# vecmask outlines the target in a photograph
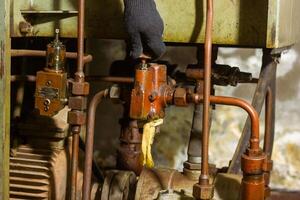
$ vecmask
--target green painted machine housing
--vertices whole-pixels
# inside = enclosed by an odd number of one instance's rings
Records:
[[[294,44],[298,39],[300,35],[300,11],[300,0],[214,0],[214,15],[213,42],[220,45],[257,47],[278,48],[288,46]],[[56,27],[60,28],[63,37],[76,37],[77,0],[11,0],[12,7],[11,18],[11,37],[32,36],[52,36]],[[168,42],[183,43],[203,43],[204,39],[206,1],[202,0],[156,0],[157,6],[165,22],[164,41]],[[86,0],[86,37],[110,39],[124,39],[126,36],[124,32],[123,17],[123,0]],[[31,23],[33,27],[31,31],[25,34],[20,34],[19,25],[21,21],[27,21]]]

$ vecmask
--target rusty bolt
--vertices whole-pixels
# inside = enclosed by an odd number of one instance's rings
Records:
[[[186,89],[182,88],[176,88],[174,95],[174,104],[177,106],[186,106],[188,105],[186,97]]]
[[[89,93],[89,83],[87,82],[74,82],[70,83],[72,84],[72,94],[75,95],[87,96]]]
[[[84,125],[86,122],[86,113],[81,111],[71,110],[73,111],[68,112],[68,123],[72,125]]]
[[[87,107],[87,98],[82,96],[72,96],[74,97],[69,97],[69,102],[68,104],[69,108],[76,110],[85,110]]]
[[[213,197],[214,189],[213,185],[209,184],[210,185],[201,185],[197,183],[193,187],[193,196],[197,199],[212,199]]]
[[[27,34],[31,33],[33,29],[32,25],[28,22],[25,21],[21,21],[19,24],[19,30],[21,33],[22,34]]]

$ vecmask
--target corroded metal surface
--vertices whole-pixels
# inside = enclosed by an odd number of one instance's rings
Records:
[[[152,64],[146,65],[148,66],[138,68],[135,73],[135,80],[134,87],[131,94],[130,110],[130,114],[129,114],[132,119],[145,120],[150,120],[159,118],[163,118],[165,114],[164,109],[168,102],[168,95],[170,90],[171,92],[171,87],[167,85],[167,67],[164,65]]]
[[[224,0],[215,2],[215,20],[213,42],[218,44],[267,47],[270,48],[276,48],[290,45],[294,43],[298,40],[300,24],[298,20],[300,14],[296,11],[300,7],[300,2],[296,0],[255,0],[251,1],[239,0]],[[77,2],[73,0],[54,1],[48,0],[39,1],[19,0],[14,0],[12,3],[12,36],[17,37],[22,36],[19,26],[20,22],[24,22],[25,18],[31,23],[32,29],[24,35],[51,36],[56,28],[61,28],[63,37],[76,37],[76,18]],[[204,1],[186,0],[175,0],[171,1],[157,0],[157,6],[165,22],[164,40],[168,42],[200,43],[204,43],[204,36],[205,6]],[[125,37],[123,23],[123,2],[120,0],[114,1],[100,0],[88,0],[86,8],[86,33],[87,37],[106,38],[114,38],[116,39]]]
[[[1,95],[0,102],[0,199],[8,199],[9,193],[8,195],[9,189],[9,159],[10,137],[9,133],[10,131],[10,41],[9,34],[10,36],[9,21],[9,15],[7,14],[10,10],[9,5],[10,0],[4,0],[0,2],[0,62],[0,97]]]
[[[66,187],[66,184],[57,191],[55,191],[53,185],[51,186],[52,173],[51,170],[53,164],[58,154],[57,152],[49,150],[39,149],[34,149],[29,146],[19,146],[14,152],[12,157],[10,159],[10,198],[12,199],[17,198],[22,199],[48,199],[53,195],[61,190]],[[66,169],[66,163],[61,160],[60,167]],[[64,179],[60,176],[59,180],[56,180],[58,184],[59,182]],[[66,174],[59,174],[62,175]]]

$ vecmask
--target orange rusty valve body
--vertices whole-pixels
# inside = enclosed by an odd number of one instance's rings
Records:
[[[137,68],[135,74],[135,80],[134,87],[131,94],[130,112],[130,116],[132,119],[145,120],[160,118],[164,118],[164,109],[167,105],[172,99],[172,88],[168,85],[167,80],[167,68],[165,65],[153,64],[142,64],[141,67]]]

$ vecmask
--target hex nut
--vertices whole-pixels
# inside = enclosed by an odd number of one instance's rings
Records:
[[[72,125],[82,125],[86,124],[86,113],[81,111],[73,110],[72,110],[68,112],[68,123]]]
[[[263,163],[264,163],[266,159],[266,155],[264,154],[263,154],[259,156],[248,156],[247,154],[243,154],[241,160],[241,168],[244,173],[249,174],[261,174],[263,170]]]
[[[191,170],[201,170],[201,163],[192,163],[187,161],[183,163],[184,167],[185,168]]]
[[[68,106],[70,109],[79,110],[85,110],[87,107],[87,97],[79,96],[71,96],[70,98],[69,96]]]
[[[197,183],[193,187],[193,196],[197,199],[212,199],[214,194],[214,189],[213,185],[201,185]]]
[[[87,82],[73,82],[71,83],[72,93],[73,95],[86,96],[89,94],[89,83]]]
[[[183,106],[183,107],[188,105],[186,98],[186,93],[187,95],[186,89],[182,88],[176,88],[176,89],[174,93],[174,104],[177,106]]]

